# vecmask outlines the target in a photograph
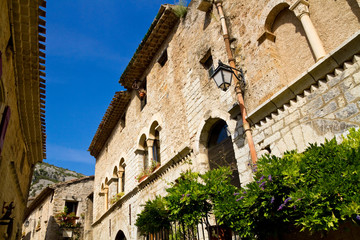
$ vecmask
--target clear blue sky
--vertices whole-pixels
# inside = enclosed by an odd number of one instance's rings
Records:
[[[46,70],[47,90],[46,115],[47,137],[47,157],[46,162],[88,175],[94,175],[95,160],[87,150],[106,110],[115,92],[123,89],[118,82],[121,75],[151,24],[157,13],[161,4],[168,3],[174,4],[173,0],[166,1],[156,0],[71,0],[52,1],[48,0],[46,9],[47,13]]]

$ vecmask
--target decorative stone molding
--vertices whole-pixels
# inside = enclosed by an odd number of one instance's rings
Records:
[[[291,5],[289,9],[292,10],[299,19],[301,18],[303,14],[305,14],[309,15],[309,3],[307,1],[303,0],[298,0],[292,5]]]
[[[117,173],[118,178],[122,178],[123,174],[124,174],[124,170],[119,170]]]
[[[273,33],[266,30],[260,35],[260,38],[259,36],[258,41],[259,45],[265,41],[266,40],[270,40],[271,42],[275,42],[276,37]]]
[[[315,56],[316,60],[317,61],[324,57],[326,54],[322,43],[312,22],[309,16],[309,4],[307,1],[303,0],[298,0],[292,5],[291,5],[289,9],[293,11],[295,14],[300,20],[304,29],[307,38],[310,44],[310,46]]]

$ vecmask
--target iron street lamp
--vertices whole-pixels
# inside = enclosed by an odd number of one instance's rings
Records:
[[[214,72],[211,76],[211,78],[213,78],[217,86],[224,91],[225,91],[231,86],[232,78],[233,75],[241,82],[245,84],[242,69],[237,69],[222,63],[219,59],[218,66]],[[237,75],[233,70],[235,70],[239,72],[240,74],[241,80]]]

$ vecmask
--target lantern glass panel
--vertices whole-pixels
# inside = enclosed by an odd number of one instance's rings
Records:
[[[213,78],[217,86],[220,87],[223,83],[223,78],[222,73],[223,72],[219,71],[213,76]]]
[[[233,73],[231,72],[233,71],[223,70],[222,71],[224,78],[224,83],[229,86],[230,84],[231,86],[232,77]]]

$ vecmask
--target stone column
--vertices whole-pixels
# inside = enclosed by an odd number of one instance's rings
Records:
[[[148,153],[148,167],[150,168],[152,164],[153,158],[153,151],[154,139],[147,139]]]
[[[299,18],[305,31],[307,39],[308,39],[309,43],[317,61],[324,57],[326,54],[322,43],[312,22],[309,15],[309,4],[307,1],[303,0],[297,0],[289,9],[293,11],[295,14],[297,18]]]
[[[117,172],[118,178],[118,193],[123,192],[124,190],[123,188],[122,190],[123,183],[123,179],[122,179],[124,172],[124,170],[120,170]]]
[[[109,199],[107,198],[109,198],[109,194],[107,193],[109,193],[109,189],[108,186],[105,186],[104,189],[105,203],[105,209],[108,210]]]

